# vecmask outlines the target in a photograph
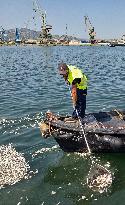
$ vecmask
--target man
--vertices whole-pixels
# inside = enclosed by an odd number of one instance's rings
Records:
[[[78,68],[74,66],[65,64],[66,63],[62,63],[58,65],[59,70],[59,74],[63,76],[63,77],[67,83],[67,84],[71,86],[71,90],[72,98],[75,109],[72,115],[73,118],[79,118],[77,117],[84,118],[85,114],[86,104],[87,86],[87,78],[83,72]],[[77,113],[78,111],[78,115]]]

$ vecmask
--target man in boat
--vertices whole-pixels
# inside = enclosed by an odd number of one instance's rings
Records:
[[[72,115],[73,118],[78,118],[78,115],[80,118],[84,118],[85,114],[86,104],[87,86],[87,78],[85,74],[78,68],[76,66],[68,65],[64,63],[62,63],[58,65],[59,70],[59,74],[62,75],[67,84],[70,86],[72,97],[74,108],[75,108]]]

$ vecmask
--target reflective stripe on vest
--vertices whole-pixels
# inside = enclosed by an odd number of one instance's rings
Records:
[[[68,77],[68,81],[70,84],[71,86],[73,81],[73,80],[77,78],[81,78],[81,82],[79,84],[77,83],[76,85],[78,89],[80,89],[85,90],[87,87],[87,78],[82,72],[82,71],[74,66],[70,66],[68,65],[69,70]]]

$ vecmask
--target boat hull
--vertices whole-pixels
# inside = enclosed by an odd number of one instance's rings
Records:
[[[89,114],[84,120],[84,121],[81,128],[79,121],[80,120],[74,120],[70,118],[72,117],[58,116],[58,117],[53,115],[46,118],[44,122],[44,129],[46,125],[47,126],[43,135],[45,138],[51,136],[54,138],[59,145],[62,150],[66,152],[84,152],[88,151],[87,146],[85,140],[85,136],[92,152],[96,153],[99,152],[105,153],[108,152],[108,153],[113,152],[117,153],[121,152],[125,152],[125,111],[123,112],[115,110],[115,111],[108,112],[107,113],[102,112]],[[43,129],[40,125],[41,131],[43,134]],[[84,133],[82,130],[83,127]]]
[[[113,152],[117,153],[121,152],[125,152],[125,135],[123,135],[119,137],[115,136],[105,135],[100,136],[95,134],[86,134],[86,136],[89,146],[91,150],[91,152],[98,153],[98,152],[103,153],[109,153]],[[87,151],[87,147],[85,141],[84,136],[69,135],[68,133],[64,135],[62,135],[54,136],[54,138],[59,145],[62,150],[66,152],[85,152]]]

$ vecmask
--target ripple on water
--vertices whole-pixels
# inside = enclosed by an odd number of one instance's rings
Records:
[[[114,108],[120,109],[124,109],[125,95],[124,89],[125,87],[125,59],[124,55],[125,47],[114,48],[104,47],[86,47],[74,46],[52,47],[27,46],[3,47],[0,48],[0,80],[1,84],[0,97],[0,143],[3,144],[13,143],[19,150],[24,150],[23,158],[27,151],[32,154],[28,162],[22,160],[22,161],[35,168],[38,168],[40,174],[25,185],[21,177],[22,183],[19,184],[21,196],[26,199],[23,192],[23,188],[25,188],[29,204],[67,204],[71,205],[79,203],[83,200],[90,205],[92,199],[96,201],[97,199],[94,192],[85,185],[80,184],[86,180],[88,168],[88,160],[80,160],[80,156],[76,161],[72,156],[71,158],[64,154],[62,158],[56,155],[57,150],[56,148],[51,152],[52,145],[55,145],[55,140],[46,139],[48,140],[41,139],[40,133],[38,127],[38,123],[43,119],[40,115],[41,112],[45,113],[49,109],[55,113],[59,112],[63,114],[72,113],[72,105],[70,95],[68,90],[64,83],[64,81],[59,75],[57,70],[58,64],[61,60],[69,64],[76,65],[82,69],[87,74],[89,81],[87,100],[87,112],[100,111],[108,111]],[[124,159],[123,155],[118,157],[116,155],[111,158],[111,164],[112,164],[120,169],[119,180],[117,183],[117,188],[113,183],[113,191],[119,193],[121,187],[124,188]],[[24,204],[18,195],[19,194],[15,194],[15,188],[14,193],[11,199],[12,205],[14,200],[18,203]],[[2,203],[10,202],[10,194],[9,196],[4,192],[5,194],[2,199]],[[7,152],[3,157],[5,161],[9,158],[13,165],[12,155]],[[15,152],[16,157],[20,156],[18,152],[13,150],[12,146],[12,152]],[[41,142],[41,145],[32,147],[32,146]],[[106,158],[110,158],[111,154],[103,157]],[[51,176],[50,170],[55,174]],[[26,173],[26,174],[30,172],[30,168]],[[23,172],[19,175],[23,177]],[[35,113],[39,113],[37,117]],[[17,174],[17,181],[19,176]]]

